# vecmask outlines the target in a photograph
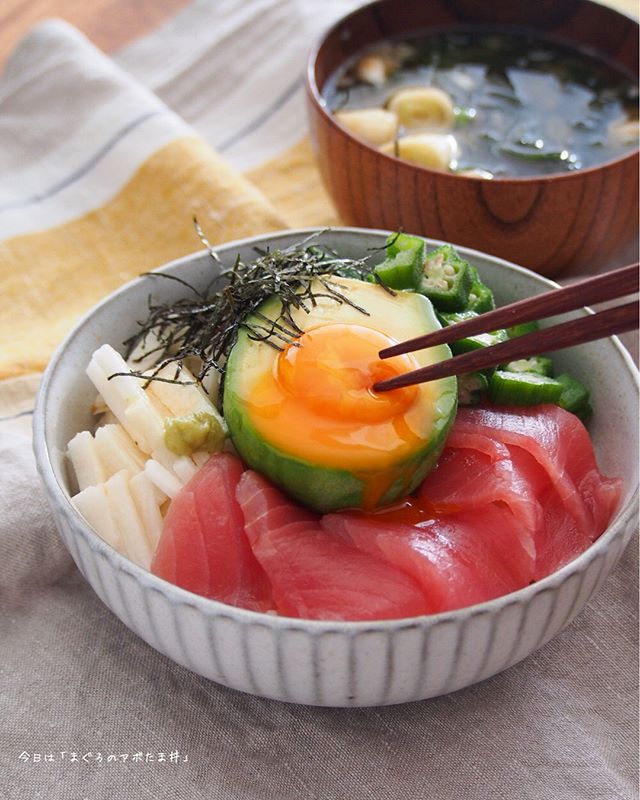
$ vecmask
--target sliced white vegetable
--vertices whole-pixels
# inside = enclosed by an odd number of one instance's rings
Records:
[[[145,393],[139,379],[122,375],[109,380],[109,376],[122,372],[130,372],[123,358],[110,345],[104,345],[95,351],[87,369],[87,373],[109,408],[132,438],[145,453],[151,453],[158,438],[163,436],[162,419],[155,410]]]
[[[87,430],[77,434],[68,444],[68,454],[74,469],[80,492],[88,487],[97,485],[103,482],[107,476],[93,437]]]
[[[394,112],[379,108],[338,111],[334,115],[338,122],[351,133],[369,143],[378,146],[393,140],[397,135],[398,121],[397,116]]]
[[[185,455],[177,458],[173,466],[173,471],[181,481],[185,484],[197,473],[198,468],[190,456]]]
[[[95,435],[95,445],[106,474],[106,479],[124,469],[132,476],[144,469],[145,456],[122,427],[118,424],[108,424],[97,429]]]
[[[170,472],[174,472],[174,467],[176,460],[181,457],[179,456],[168,449],[163,441],[155,448],[151,454],[151,458],[152,458]]]
[[[137,510],[143,524],[148,543],[154,553],[162,531],[163,521],[160,506],[166,496],[164,493],[159,494],[159,490],[149,479],[145,472],[141,472],[129,480],[129,488]],[[159,496],[163,499],[158,501]]]
[[[402,159],[423,167],[439,170],[447,170],[457,152],[457,146],[455,138],[449,135],[430,133],[408,136],[404,137],[379,149],[383,152],[390,155],[395,155]]]
[[[178,417],[193,413],[202,412],[210,413],[217,417],[221,416],[205,392],[196,384],[192,383],[195,379],[191,372],[184,366],[178,379],[181,383],[167,383],[160,381],[151,381],[148,387],[147,392],[155,396],[168,408],[172,415]],[[170,379],[175,376],[175,366],[165,366],[159,373],[159,377]]]
[[[424,130],[439,131],[449,130],[454,126],[455,117],[453,103],[449,94],[436,87],[409,87],[396,92],[387,103],[388,110],[396,113],[400,124],[409,130],[419,128]]]
[[[154,408],[149,399],[143,394],[142,398],[138,398],[127,407],[123,416],[124,420],[123,425],[143,452],[149,455],[164,439],[164,424],[162,418]]]
[[[145,473],[151,482],[172,499],[179,493],[183,485],[177,477],[165,467],[157,461],[153,459],[149,459],[145,465]]]
[[[199,451],[192,454],[192,458],[197,467],[200,468],[208,461],[212,454],[208,452]]]
[[[106,542],[119,552],[124,552],[122,538],[119,526],[112,516],[110,505],[104,488],[105,483],[98,486],[90,486],[72,498],[72,502],[79,512],[101,537]]]
[[[104,485],[106,495],[112,517],[121,534],[123,547],[122,552],[135,563],[148,570],[152,556],[150,537],[147,537],[143,523],[138,514],[137,508],[129,489],[129,482],[130,476],[127,470],[122,470],[110,478]]]

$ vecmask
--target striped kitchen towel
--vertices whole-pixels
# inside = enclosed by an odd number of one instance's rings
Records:
[[[249,2],[196,0],[157,31],[125,48],[110,60],[77,31],[62,21],[50,21],[37,26],[12,54],[0,83],[0,379],[42,371],[55,347],[79,316],[112,290],[142,272],[201,248],[192,220],[195,214],[213,243],[285,227],[337,222],[320,182],[305,134],[303,83],[305,61],[312,42],[330,22],[357,4],[357,0],[329,0],[322,4],[301,3],[296,0],[253,0]]]
[[[0,84],[0,299],[0,379],[42,370],[54,348],[80,315],[113,289],[144,271],[201,248],[191,219],[196,215],[213,243],[284,227],[284,221],[260,192],[194,133],[192,128],[67,24],[55,20],[39,26],[13,54]]]

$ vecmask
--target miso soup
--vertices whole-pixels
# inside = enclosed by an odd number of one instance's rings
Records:
[[[624,154],[638,146],[638,88],[636,78],[592,53],[522,30],[476,29],[450,31],[382,43],[354,57],[330,78],[323,92],[328,108],[347,129],[387,153],[427,167],[483,177],[521,177],[576,170],[593,166]]]

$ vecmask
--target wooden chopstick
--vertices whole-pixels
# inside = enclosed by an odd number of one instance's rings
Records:
[[[544,318],[608,300],[619,298],[639,290],[639,264],[634,264],[600,275],[577,282],[569,286],[549,291],[482,314],[476,317],[397,344],[379,351],[380,358],[386,358],[422,349],[444,343],[449,343],[470,336]]]
[[[372,390],[382,392],[442,378],[497,366],[503,363],[561,349],[639,328],[639,309],[637,301],[627,304],[595,313],[554,326],[536,331],[489,347],[481,348],[387,380],[374,384]]]

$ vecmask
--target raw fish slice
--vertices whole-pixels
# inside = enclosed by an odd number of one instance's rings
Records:
[[[599,485],[606,480],[607,507],[611,507],[616,481],[612,482],[600,475],[596,465],[592,445],[585,427],[577,417],[555,405],[543,405],[530,408],[466,408],[459,412],[455,425],[458,434],[483,434],[493,436],[503,443],[520,447],[530,453],[545,471],[566,506],[567,510],[582,531],[593,540],[601,533],[606,523],[602,524],[603,514],[593,512],[600,500]],[[588,493],[583,496],[580,486]]]
[[[253,555],[244,531],[244,518],[235,496],[236,488],[244,469],[240,461],[229,453],[212,456],[172,501],[166,517],[162,534],[151,567],[153,573],[197,594],[234,605],[257,610],[267,610],[272,608],[270,587],[265,574]]]
[[[534,560],[531,551],[524,546],[518,533],[518,523],[507,507],[490,504],[473,512],[453,513],[415,526],[385,521],[378,522],[357,513],[345,512],[326,515],[322,520],[323,527],[366,552],[382,557],[414,577],[420,584],[429,600],[431,613],[459,608],[488,600],[516,590],[529,584],[533,576]]]
[[[363,551],[384,559],[413,577],[421,585],[429,603],[428,613],[436,613],[479,602],[482,595],[473,569],[457,559],[451,548],[427,531],[417,527],[400,523],[375,524],[359,515],[343,512],[324,516],[321,524],[326,530]]]
[[[514,468],[509,449],[505,445],[482,436],[473,436],[473,446],[481,449],[451,446],[448,442],[435,470],[429,474],[419,489],[418,498],[445,513],[458,510],[480,510],[490,503],[501,502],[508,506],[518,523],[516,530],[523,546],[535,557],[534,536],[542,521],[542,509],[528,481],[521,471]]]
[[[362,620],[407,617],[429,613],[429,605],[418,584],[409,576],[381,559],[359,550],[321,528],[318,518],[290,501],[261,476],[254,472],[246,471],[237,486],[237,497],[244,514],[246,531],[254,553],[270,578],[276,608],[281,615],[311,619]]]
[[[566,505],[545,471],[531,454],[520,447],[510,446],[509,448],[515,471],[527,477],[531,488],[538,500],[542,513],[540,523],[535,532],[536,556],[534,579],[538,580],[556,571],[586,550],[592,542],[591,536],[575,519],[568,511]]]

